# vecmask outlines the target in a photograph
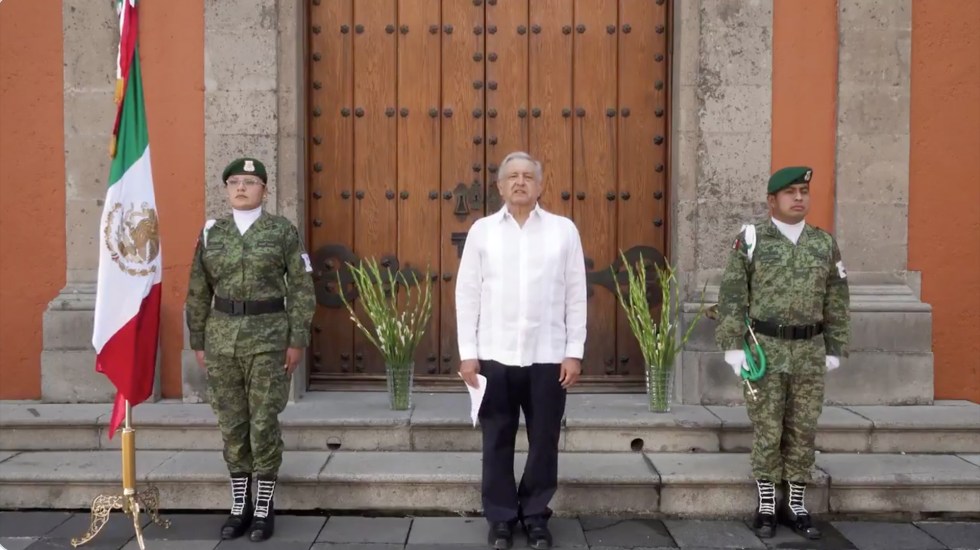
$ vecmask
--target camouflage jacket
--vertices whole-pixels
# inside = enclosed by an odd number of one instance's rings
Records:
[[[308,346],[310,324],[316,307],[310,266],[295,226],[283,217],[263,213],[242,236],[231,216],[220,219],[201,231],[193,258],[186,303],[186,319],[190,334],[190,348],[220,355],[248,355],[293,347],[300,348]],[[234,317],[212,309],[212,296],[239,301],[285,298],[286,312]]]
[[[830,234],[806,224],[796,246],[782,234],[771,220],[755,224],[756,242],[750,262],[744,231],[736,238],[722,281],[719,294],[719,325],[716,331],[716,342],[722,350],[742,349],[746,314],[754,319],[789,325],[802,325],[824,322],[824,333],[810,340],[785,340],[756,334],[767,356],[768,370],[772,372],[796,372],[807,369],[824,369],[825,355],[845,356],[849,335],[849,291],[845,272],[837,243]]]

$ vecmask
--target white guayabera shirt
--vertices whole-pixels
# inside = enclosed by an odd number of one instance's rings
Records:
[[[537,363],[559,363],[566,357],[582,359],[586,334],[587,293],[584,255],[578,230],[570,219],[550,213],[536,206],[522,228],[504,206],[496,213],[476,221],[470,229],[465,242],[455,289],[458,342],[461,360],[473,359],[492,360],[511,366],[527,366]]]

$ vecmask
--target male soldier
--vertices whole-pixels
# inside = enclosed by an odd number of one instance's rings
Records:
[[[789,489],[788,509],[780,509],[780,520],[810,540],[821,538],[804,505],[804,494],[814,461],[814,445],[817,423],[822,410],[824,391],[824,372],[838,368],[849,338],[849,290],[838,246],[831,235],[804,222],[810,206],[809,185],[813,171],[807,167],[788,167],[775,172],[769,180],[767,200],[772,219],[744,227],[736,239],[721,283],[718,308],[720,320],[715,339],[725,353],[725,360],[738,376],[748,366],[743,346],[750,324],[768,360],[767,373],[754,384],[755,396],[745,387],[746,406],[755,431],[751,459],[760,499],[753,526],[759,537],[775,536],[776,512],[775,486],[785,479]]]
[[[300,361],[309,341],[309,329],[315,306],[310,261],[303,248],[296,228],[288,219],[262,212],[268,177],[264,165],[254,158],[241,158],[226,166],[222,176],[233,215],[206,222],[197,244],[191,270],[186,309],[191,346],[201,367],[207,370],[209,400],[217,416],[224,443],[223,455],[230,473],[233,502],[230,515],[220,531],[223,540],[241,537],[251,527],[250,540],[262,541],[274,534],[274,494],[283,448],[278,416],[287,403],[290,377]],[[252,501],[252,476],[258,481],[254,507]]]

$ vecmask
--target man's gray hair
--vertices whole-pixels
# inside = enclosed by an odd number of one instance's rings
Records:
[[[529,154],[521,151],[516,151],[507,155],[500,164],[497,174],[496,181],[500,182],[506,171],[505,169],[508,163],[515,160],[523,160],[531,162],[534,166],[535,172],[535,181],[541,184],[542,178],[542,163]]]

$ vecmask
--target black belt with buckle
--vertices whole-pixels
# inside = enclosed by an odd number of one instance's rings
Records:
[[[215,296],[214,299],[213,309],[233,316],[254,315],[273,313],[280,312],[285,310],[283,298],[254,301],[235,301]]]
[[[751,324],[753,331],[759,334],[786,340],[805,340],[810,339],[822,333],[824,328],[823,322],[809,325],[785,325],[752,319]]]

